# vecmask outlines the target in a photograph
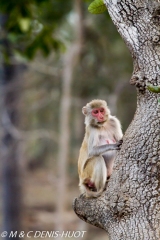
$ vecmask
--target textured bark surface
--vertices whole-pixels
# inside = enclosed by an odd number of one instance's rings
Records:
[[[133,120],[126,132],[124,136],[124,141],[121,149],[117,155],[114,170],[105,192],[102,196],[96,199],[87,199],[82,196],[76,199],[73,204],[73,208],[78,216],[85,221],[91,224],[104,229],[108,232],[111,240],[160,240],[160,105],[158,101],[160,94],[151,93],[146,88],[146,83],[151,83],[154,85],[160,85],[160,4],[158,0],[134,0],[105,0],[109,13],[119,32],[129,48],[133,58],[134,66],[133,74],[130,82],[137,87],[137,109]]]

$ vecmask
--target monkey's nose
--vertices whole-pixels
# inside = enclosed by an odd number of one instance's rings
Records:
[[[101,113],[99,116],[99,119],[103,120],[103,115]]]

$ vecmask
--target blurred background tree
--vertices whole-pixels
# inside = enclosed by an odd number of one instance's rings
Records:
[[[114,26],[107,12],[100,15],[91,15],[87,10],[90,1],[76,0],[31,0],[7,1],[1,0],[0,5],[0,11],[1,37],[0,42],[1,56],[0,60],[1,96],[1,113],[2,123],[1,132],[2,146],[1,163],[2,167],[1,176],[3,180],[3,205],[1,201],[1,220],[4,230],[23,228],[27,231],[46,230],[87,230],[86,239],[106,239],[106,233],[102,230],[97,229],[86,224],[76,217],[71,207],[73,198],[79,194],[77,167],[78,152],[81,144],[84,132],[83,117],[81,111],[82,106],[92,99],[97,98],[105,99],[110,107],[112,114],[120,118],[124,132],[133,117],[136,105],[136,95],[134,89],[129,84],[132,68],[132,64],[130,55]],[[7,199],[14,199],[17,195],[17,201],[7,201]],[[4,141],[7,135],[12,141]]]

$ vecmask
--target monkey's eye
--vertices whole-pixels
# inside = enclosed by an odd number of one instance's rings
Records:
[[[103,113],[104,111],[103,107],[102,109],[101,107],[100,112]]]
[[[98,110],[93,110],[94,115],[95,114],[98,114]]]

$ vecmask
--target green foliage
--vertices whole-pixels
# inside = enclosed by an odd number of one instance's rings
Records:
[[[9,44],[14,52],[18,52],[23,55],[24,55],[30,59],[34,57],[37,50],[41,50],[44,56],[48,56],[52,49],[57,50],[62,49],[63,44],[55,35],[56,30],[61,22],[70,11],[72,1],[70,0],[65,1],[61,0],[56,1],[54,0],[16,0],[10,0],[6,1],[0,1],[0,12],[1,16],[5,16],[5,24],[3,27],[5,31],[5,37],[3,33],[3,38],[7,39]],[[5,50],[2,51],[5,52]]]
[[[152,85],[153,84],[148,84],[147,87],[148,90],[154,93],[160,93],[160,85],[156,86]]]
[[[89,5],[88,10],[89,12],[93,14],[100,14],[106,11],[106,7],[103,0],[95,0]]]
[[[52,49],[57,50],[61,48],[62,45],[63,47],[63,43],[60,42],[60,40],[56,40],[58,39],[52,37],[52,30],[50,28],[46,28],[46,26],[36,37],[26,48],[24,54],[26,56],[30,59],[33,59],[37,50],[41,50],[44,56],[48,56],[51,50]]]
[[[20,19],[19,20],[19,26],[22,32],[26,32],[29,31],[31,24],[31,20],[28,18],[22,18]]]

